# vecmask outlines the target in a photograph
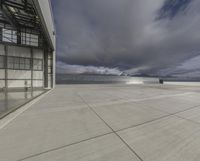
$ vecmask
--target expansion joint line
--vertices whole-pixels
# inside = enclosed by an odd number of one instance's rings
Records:
[[[128,143],[126,143],[126,141],[112,128],[99,114],[87,103],[81,95],[77,93],[78,96],[88,107],[99,119],[103,121],[106,126],[109,127],[112,132],[124,143],[133,154],[137,156],[140,161],[143,161],[143,159],[132,149]]]
[[[88,141],[94,139],[108,135],[114,133],[112,132],[108,132],[110,133],[103,134],[93,137],[86,139],[80,141],[65,145],[55,148],[44,151],[39,153],[28,156],[21,159],[15,161],[24,161],[28,159],[37,157],[48,153],[60,150],[64,148],[65,148],[75,145],[80,144],[80,143]]]

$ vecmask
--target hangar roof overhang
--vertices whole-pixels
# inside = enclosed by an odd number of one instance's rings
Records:
[[[55,28],[54,24],[52,8],[50,0],[33,0],[33,2],[39,17],[40,17],[41,23],[46,34],[48,39],[51,44],[52,47],[55,51]]]

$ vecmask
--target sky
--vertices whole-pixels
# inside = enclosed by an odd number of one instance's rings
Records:
[[[123,73],[134,75],[144,75],[142,74],[161,76],[192,77],[200,77],[200,0],[52,0],[53,9],[56,29],[57,43],[57,73],[69,73],[80,74],[84,73],[97,74],[106,74],[119,75]]]

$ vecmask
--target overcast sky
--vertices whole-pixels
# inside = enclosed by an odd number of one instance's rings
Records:
[[[107,74],[120,74],[123,72],[130,74],[149,74],[160,75],[192,76],[200,75],[200,0],[52,0],[57,36],[57,71],[60,73],[84,73]]]

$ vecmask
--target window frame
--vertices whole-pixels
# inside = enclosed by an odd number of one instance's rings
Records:
[[[33,58],[22,57],[8,56],[7,57],[7,69],[14,70],[24,70],[29,71],[33,70],[34,71],[43,71],[44,69],[43,65],[44,65],[43,59],[35,58],[31,59]],[[4,58],[7,56],[3,55],[0,55],[1,58],[2,56],[4,61],[2,68],[0,65],[0,69],[5,69],[5,63],[6,59]]]
[[[31,69],[31,58],[22,57],[8,56],[7,61],[8,66],[7,68],[11,70],[25,70],[30,71]],[[28,61],[29,63],[29,64],[27,63]]]

